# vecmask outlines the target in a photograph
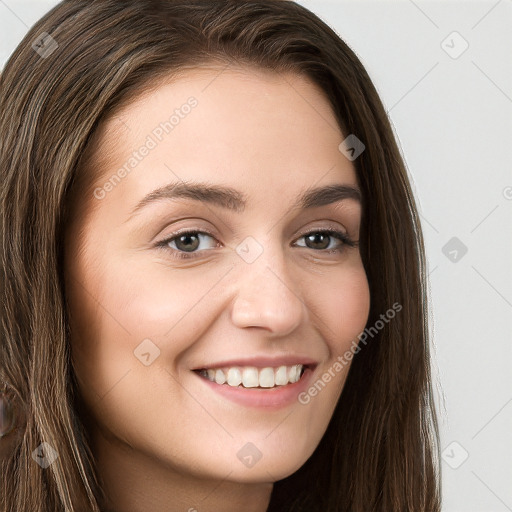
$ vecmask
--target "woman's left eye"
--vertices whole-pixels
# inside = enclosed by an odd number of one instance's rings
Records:
[[[190,230],[174,234],[172,236],[157,243],[156,247],[166,250],[171,249],[172,256],[181,259],[191,259],[197,257],[197,254],[201,239],[205,236],[216,240],[210,233],[197,230]],[[342,251],[342,246],[346,245],[351,247],[355,247],[359,244],[353,240],[345,233],[330,228],[311,231],[301,236],[298,240],[305,239],[307,244],[311,244],[314,246],[302,245],[298,247],[304,247],[329,253],[338,253]],[[333,249],[331,245],[332,239],[338,239],[339,243],[338,247]],[[313,245],[321,245],[317,248]],[[327,240],[327,246],[324,245]]]

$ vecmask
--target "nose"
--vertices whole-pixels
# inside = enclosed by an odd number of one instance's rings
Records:
[[[238,261],[234,287],[235,298],[232,304],[231,316],[233,324],[240,328],[253,327],[258,327],[266,329],[276,336],[285,336],[295,330],[304,319],[307,313],[307,309],[299,294],[298,283],[291,272],[289,266],[281,252],[265,249],[252,264],[242,260]]]

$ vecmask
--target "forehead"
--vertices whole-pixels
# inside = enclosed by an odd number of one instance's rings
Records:
[[[252,68],[230,68],[213,66],[186,70],[171,80],[161,82],[127,105],[105,125],[100,138],[103,148],[97,153],[105,161],[97,167],[104,170],[100,184],[124,167],[122,187],[116,189],[132,202],[149,191],[170,182],[185,181],[218,182],[248,191],[248,195],[262,198],[266,187],[269,195],[279,189],[281,194],[310,187],[322,180],[329,184],[337,176],[336,182],[356,184],[355,168],[339,151],[338,146],[344,138],[328,100],[322,90],[306,77],[292,73],[279,73]]]

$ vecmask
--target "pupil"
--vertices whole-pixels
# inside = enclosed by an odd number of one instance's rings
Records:
[[[322,245],[321,249],[325,248],[329,245],[328,241],[329,235],[321,233],[314,233],[316,234],[311,234],[306,237],[306,241],[309,242],[313,241],[313,244],[318,243],[320,238],[323,238],[324,243],[320,245]],[[315,248],[319,248],[317,247],[312,247]]]
[[[176,240],[177,247],[184,242],[185,242],[185,247],[184,245],[183,250],[190,252],[196,249],[197,249],[198,243],[198,237],[194,235],[188,234],[179,237],[177,241]],[[185,241],[195,238],[195,243],[196,244],[192,243],[192,248],[189,243],[188,245]]]

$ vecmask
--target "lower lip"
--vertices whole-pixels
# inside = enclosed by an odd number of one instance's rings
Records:
[[[205,378],[196,373],[197,377],[206,385],[216,392],[228,399],[240,405],[259,408],[264,408],[268,410],[276,410],[285,407],[298,401],[298,395],[307,389],[312,378],[313,370],[308,367],[297,382],[283,386],[265,389],[259,388],[253,388],[233,387],[226,384],[220,385]]]

